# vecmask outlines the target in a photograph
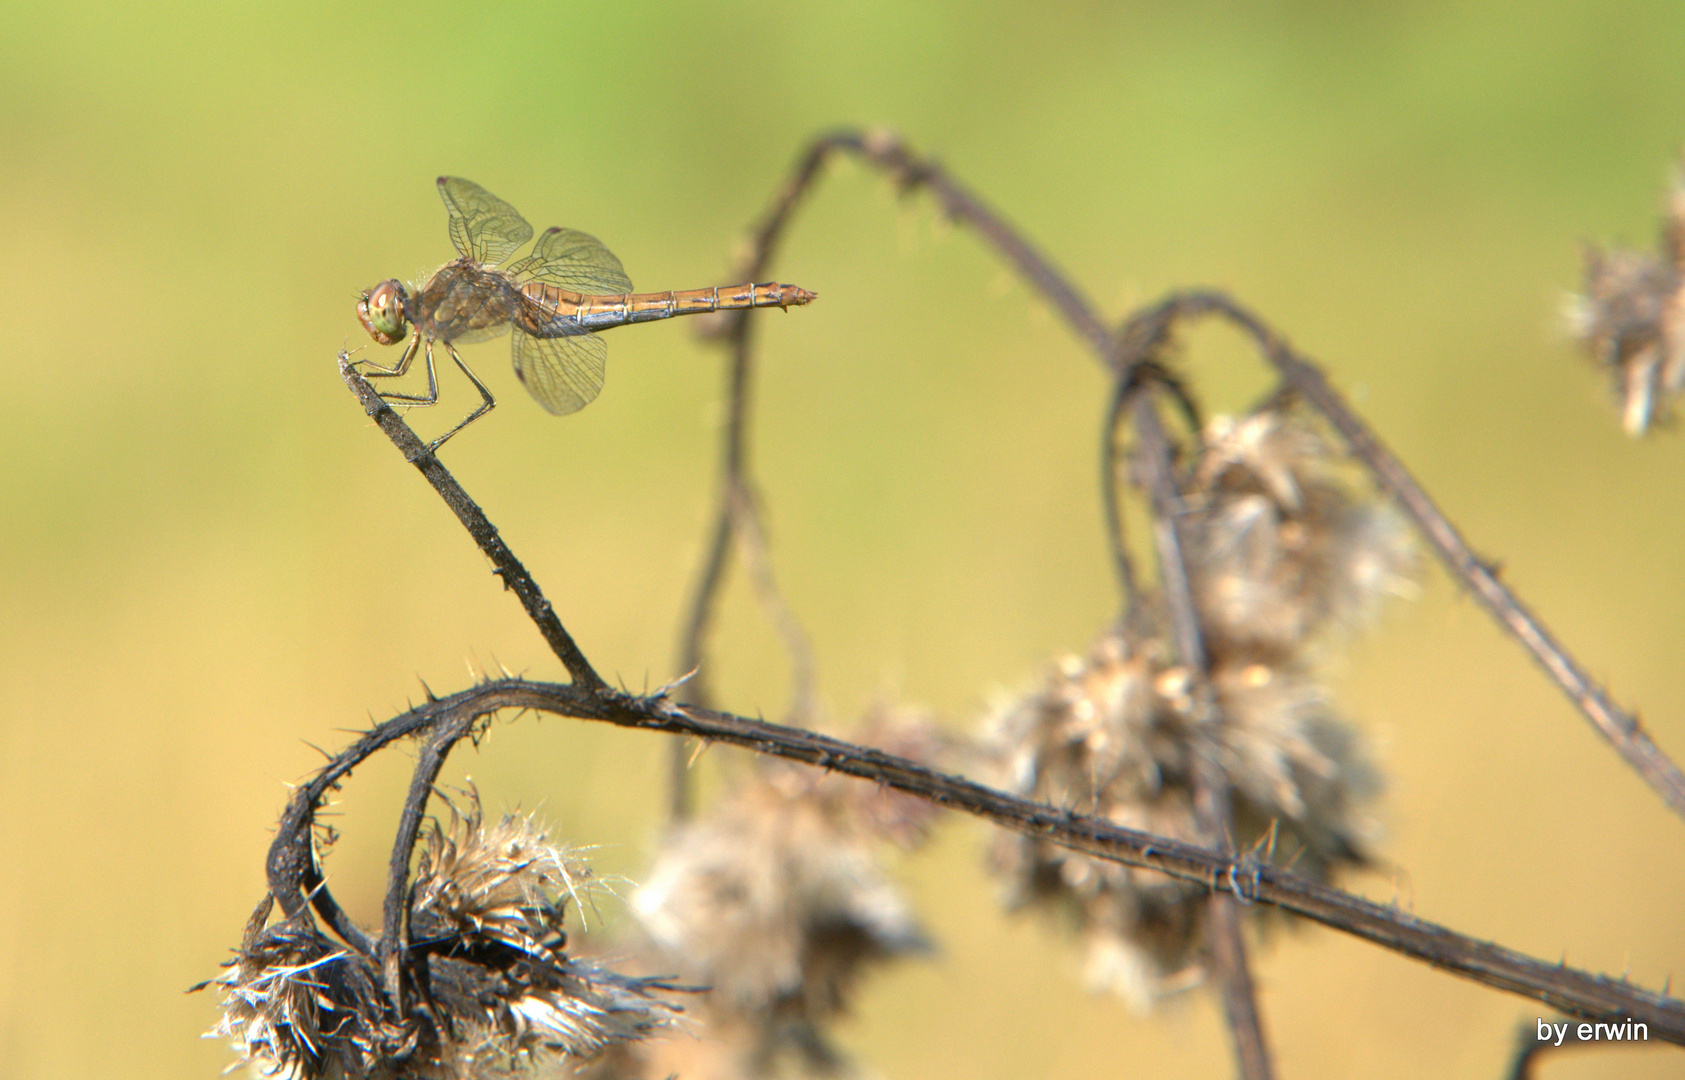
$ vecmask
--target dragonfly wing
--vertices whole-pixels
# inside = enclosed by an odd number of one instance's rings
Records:
[[[536,400],[554,415],[567,415],[583,408],[599,395],[605,380],[606,342],[596,334],[580,329],[574,329],[559,336],[537,337],[517,329],[513,340],[513,357],[516,374]]]
[[[531,255],[507,269],[521,280],[535,280],[573,292],[589,295],[616,295],[632,293],[633,287],[618,258],[596,238],[576,230],[552,228],[541,235]]]
[[[449,230],[452,241],[459,253],[488,266],[495,266],[505,261],[533,235],[533,229],[514,208],[470,181],[454,177],[439,177],[437,184],[449,215]]]

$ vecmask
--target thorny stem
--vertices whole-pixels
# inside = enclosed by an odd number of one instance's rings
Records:
[[[1495,988],[1527,996],[1582,1019],[1607,1021],[1628,1018],[1650,1024],[1657,1038],[1685,1046],[1685,1003],[1617,981],[1529,957],[1416,918],[1397,909],[1306,880],[1246,855],[1224,855],[1209,849],[1124,828],[1104,819],[1036,803],[866,747],[810,732],[673,702],[664,696],[591,691],[579,686],[502,678],[418,706],[380,725],[338,756],[292,798],[271,852],[270,885],[279,900],[297,902],[302,890],[301,862],[276,852],[308,850],[312,801],[376,749],[405,737],[505,709],[527,709],[728,744],[868,780],[1100,859],[1152,870],[1253,902],[1267,903]]]
[[[418,757],[400,818],[389,863],[388,885],[383,907],[382,968],[388,996],[398,1014],[402,1016],[403,982],[400,958],[408,954],[410,944],[409,911],[409,871],[426,807],[450,751],[458,741],[472,733],[480,716],[471,712],[448,717],[449,722],[433,727]]]
[[[580,689],[601,693],[608,689],[560,621],[546,597],[481,510],[401,418],[351,365],[346,353],[339,354],[340,374],[361,404],[404,455],[426,477],[491,562],[508,589],[514,591],[542,635]],[[403,1016],[403,974],[401,960],[408,953],[408,887],[410,863],[426,806],[438,774],[454,744],[470,732],[477,717],[468,714],[453,725],[433,731],[417,762],[390,858],[387,890],[383,906],[383,934],[376,948],[393,1013]],[[366,953],[371,943],[357,930],[346,931],[349,921],[333,902],[324,884],[315,884],[316,906],[338,933]],[[278,838],[271,850],[272,893],[277,866],[287,867],[302,857],[296,847],[284,847]],[[288,915],[297,914],[288,904],[297,890],[276,893]],[[302,853],[303,865],[314,866],[313,853],[307,849]],[[306,817],[313,820],[316,794],[307,803]]]
[[[594,670],[554,612],[553,607],[487,518],[435,456],[360,373],[352,367],[348,352],[339,353],[340,374],[367,413],[435,489],[493,565],[495,574],[504,580],[505,588],[514,591],[531,619],[572,678],[584,688],[599,690],[608,688],[606,682]]]
[[[398,721],[391,721],[365,734],[336,756],[294,794],[278,823],[276,839],[271,844],[266,865],[269,890],[289,918],[298,918],[313,906],[334,932],[365,957],[374,957],[380,947],[353,924],[334,901],[315,863],[311,832],[315,814],[325,796],[358,765],[396,740],[433,730],[452,717],[470,724],[484,713],[465,711],[458,716],[442,710],[419,716],[413,710]]]

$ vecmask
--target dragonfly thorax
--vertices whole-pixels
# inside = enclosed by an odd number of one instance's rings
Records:
[[[518,318],[524,323],[532,320],[523,312],[524,300],[510,273],[465,256],[443,266],[417,287],[415,294],[405,297],[405,309],[418,334],[435,341],[468,343],[485,340],[508,331],[511,319]]]
[[[357,306],[357,313],[360,323],[376,342],[383,345],[392,345],[402,340],[407,335],[409,320],[407,309],[409,297],[402,283],[395,279],[387,279],[362,295]]]

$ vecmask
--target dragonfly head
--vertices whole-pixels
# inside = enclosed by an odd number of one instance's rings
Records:
[[[387,279],[362,295],[357,305],[357,315],[361,324],[374,340],[383,345],[396,344],[406,336],[409,323],[406,311],[408,296],[401,282],[395,279]]]

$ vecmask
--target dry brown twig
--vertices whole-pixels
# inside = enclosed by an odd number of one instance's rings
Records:
[[[579,1057],[650,1036],[670,1019],[672,984],[615,975],[567,955],[556,886],[577,874],[564,854],[483,858],[476,901],[428,899],[456,895],[434,878],[423,889],[410,870],[434,784],[448,752],[504,708],[546,712],[727,744],[876,783],[1106,864],[1155,872],[1205,892],[1212,958],[1243,1077],[1273,1073],[1240,932],[1241,907],[1276,907],[1580,1018],[1642,1020],[1662,1039],[1685,1046],[1685,1002],[1519,954],[1291,873],[1234,844],[1235,795],[1220,744],[1193,737],[1189,781],[1198,843],[1124,827],[1114,821],[1007,793],[870,747],[712,710],[701,669],[710,621],[734,544],[744,553],[758,593],[789,648],[795,672],[794,720],[812,717],[813,666],[803,633],[775,586],[746,453],[753,322],[734,312],[721,325],[733,351],[720,500],[710,548],[681,640],[681,670],[696,671],[687,702],[614,690],[598,675],[496,529],[433,455],[342,354],[341,375],[366,412],[439,492],[521,603],[573,680],[563,685],[504,677],[428,702],[378,726],[337,756],[294,794],[267,860],[270,897],[255,915],[230,986],[229,1023],[265,1033],[242,1044],[253,1054],[310,1076],[311,1043],[270,1046],[281,1030],[335,1037],[318,1026],[290,1027],[316,996],[351,1034],[340,1066],[415,1076],[551,1051]],[[1182,469],[1156,406],[1165,391],[1199,434],[1191,400],[1160,363],[1178,325],[1212,315],[1240,327],[1282,376],[1278,401],[1297,399],[1315,408],[1434,547],[1449,570],[1472,591],[1669,806],[1685,814],[1685,776],[1580,668],[1466,544],[1418,485],[1311,366],[1257,318],[1221,293],[1178,294],[1130,318],[1115,335],[1104,327],[1082,296],[1003,220],[941,170],[887,135],[844,132],[815,141],[756,232],[745,278],[762,279],[794,212],[832,154],[849,153],[889,173],[906,190],[928,190],[948,216],[973,228],[1058,310],[1118,380],[1106,437],[1106,494],[1113,557],[1127,605],[1120,629],[1148,616],[1122,538],[1115,432],[1126,418],[1137,437],[1133,458],[1153,516],[1165,671],[1177,673],[1193,732],[1218,731],[1227,698],[1206,635],[1212,619],[1190,559],[1185,509],[1208,477]],[[413,735],[423,746],[393,848],[381,934],[366,935],[339,908],[318,867],[315,814],[328,792],[368,756]],[[446,838],[436,828],[422,871],[484,840]],[[691,813],[682,758],[674,757],[673,818]],[[532,834],[508,826],[497,843],[538,851]],[[452,1012],[459,999],[504,1001],[487,1015]],[[553,866],[547,878],[515,884],[517,864]],[[284,918],[266,929],[270,899]],[[581,1028],[585,1013],[615,1021]],[[254,1008],[270,1027],[250,1028]],[[462,1042],[465,1024],[482,1042]],[[441,930],[442,909],[458,920]]]

